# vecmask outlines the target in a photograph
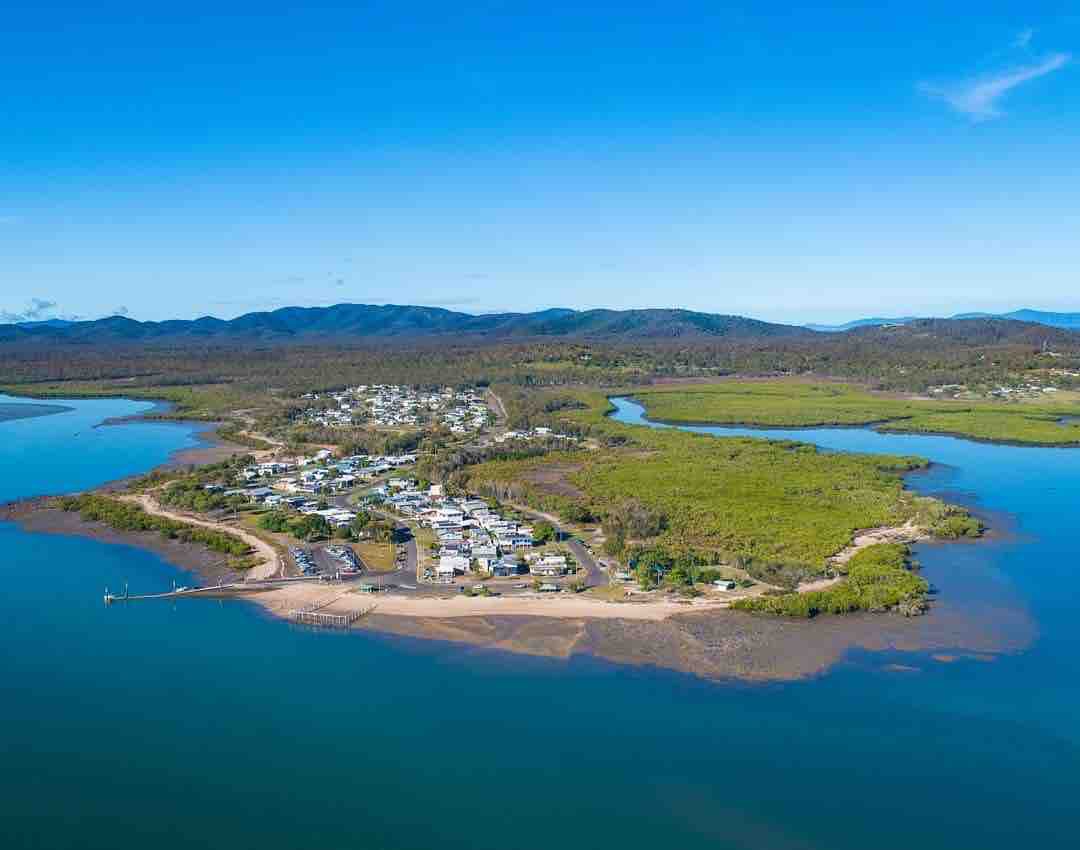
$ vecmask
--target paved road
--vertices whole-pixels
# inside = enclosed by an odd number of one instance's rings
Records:
[[[588,551],[583,543],[571,537],[564,541],[580,565],[587,570],[586,582],[589,587],[605,586],[609,584],[610,580],[607,574]]]
[[[608,575],[588,551],[585,545],[562,526],[558,517],[552,514],[539,511],[517,503],[508,503],[512,507],[522,513],[535,518],[541,519],[551,524],[559,537],[560,542],[565,543],[581,566],[587,570],[586,584],[591,587],[608,585],[611,581]]]

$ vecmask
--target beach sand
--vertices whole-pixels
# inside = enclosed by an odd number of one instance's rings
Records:
[[[788,680],[819,675],[860,648],[884,653],[879,666],[896,661],[893,652],[931,653],[992,659],[1001,653],[1021,651],[1037,637],[1034,625],[1021,607],[970,611],[947,603],[936,603],[928,615],[911,619],[891,614],[861,614],[805,620],[762,616],[725,609],[722,602],[687,604],[665,601],[619,603],[563,594],[510,597],[437,597],[396,593],[368,594],[358,592],[359,584],[300,582],[235,595],[277,618],[287,618],[291,609],[327,602],[324,613],[368,612],[352,625],[353,630],[459,643],[463,649],[497,650],[558,658],[586,654],[627,665],[652,665],[713,679]],[[3,518],[17,521],[26,531],[77,535],[149,549],[181,568],[196,572],[206,584],[243,579],[225,568],[221,558],[199,546],[170,541],[154,533],[123,534],[94,523],[83,523],[78,515],[25,502],[8,508]]]

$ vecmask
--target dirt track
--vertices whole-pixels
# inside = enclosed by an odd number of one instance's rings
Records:
[[[246,580],[256,580],[269,578],[282,574],[282,563],[275,549],[268,543],[250,532],[222,523],[205,520],[164,509],[149,494],[121,495],[122,500],[136,503],[148,513],[176,521],[208,528],[238,537],[250,546],[261,559],[260,563],[251,568],[247,573]]]

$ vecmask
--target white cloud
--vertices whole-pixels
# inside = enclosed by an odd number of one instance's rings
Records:
[[[66,314],[59,312],[57,302],[48,299],[32,297],[25,308],[18,312],[14,312],[4,309],[0,309],[0,324],[9,323],[38,322],[51,320],[80,321],[83,317],[73,314]]]
[[[1003,116],[998,104],[999,100],[1012,90],[1023,84],[1045,76],[1066,66],[1071,61],[1071,55],[1066,53],[1055,53],[1036,63],[997,72],[952,85],[940,86],[923,84],[919,87],[925,94],[943,100],[956,111],[978,121],[993,119]]]

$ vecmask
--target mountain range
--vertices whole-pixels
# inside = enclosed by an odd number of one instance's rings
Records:
[[[1065,313],[1023,309],[1000,314],[976,312],[957,314],[947,318],[955,320],[974,319],[1003,319],[1040,324],[1052,327],[1071,330],[1080,329],[1080,313]],[[905,316],[907,317],[882,318],[878,317],[859,319],[836,325],[808,324],[803,327],[820,332],[843,332],[862,327],[904,325],[926,317]]]
[[[273,341],[370,338],[406,338],[448,336],[495,338],[560,337],[647,339],[727,337],[760,338],[813,336],[813,332],[801,327],[769,323],[743,317],[702,313],[678,309],[590,310],[552,309],[530,313],[470,314],[432,307],[385,305],[341,304],[329,307],[288,307],[269,312],[251,313],[229,320],[206,317],[193,320],[141,321],[119,316],[90,321],[53,321],[0,325],[0,342],[30,342],[111,343],[169,341]]]
[[[0,342],[98,344],[271,342],[373,339],[458,338],[503,340],[536,337],[588,338],[614,340],[713,339],[811,339],[829,333],[886,331],[890,328],[909,328],[946,334],[973,332],[971,325],[992,325],[994,335],[1015,335],[1034,324],[1069,330],[1080,330],[1080,314],[1021,310],[998,316],[982,313],[961,314],[947,319],[924,319],[913,317],[860,319],[840,325],[781,325],[738,316],[713,314],[676,309],[604,310],[598,309],[581,311],[558,308],[529,313],[470,314],[432,307],[388,305],[340,304],[328,307],[288,307],[269,312],[253,312],[227,321],[209,316],[192,320],[138,321],[121,315],[89,321],[48,320],[0,325]]]

